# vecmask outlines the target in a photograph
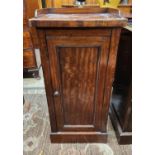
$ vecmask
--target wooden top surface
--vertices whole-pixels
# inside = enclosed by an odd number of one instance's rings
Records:
[[[127,23],[127,19],[120,15],[118,10],[106,8],[62,8],[56,9],[50,8],[51,9],[47,8],[48,9],[43,9],[37,10],[36,15],[37,13],[36,17],[29,20],[30,24],[30,26],[39,27],[121,27],[126,25]]]

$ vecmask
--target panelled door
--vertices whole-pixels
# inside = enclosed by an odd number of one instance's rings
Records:
[[[70,36],[65,35],[59,36],[46,35],[48,50],[50,67],[51,77],[51,81],[53,89],[52,95],[54,99],[54,103],[56,116],[57,130],[60,131],[99,131],[103,132],[106,131],[106,126],[104,121],[105,103],[103,103],[104,98],[106,69],[108,64],[109,47],[110,43],[110,37],[98,36],[90,36],[86,37],[81,35],[75,36],[70,35]]]

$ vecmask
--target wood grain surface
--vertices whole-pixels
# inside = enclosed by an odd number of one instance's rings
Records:
[[[29,20],[31,26],[38,27],[83,27],[121,27],[126,25],[127,19],[119,15],[119,13],[117,9],[103,8],[62,8],[55,9],[53,8],[45,8],[47,9],[43,9],[37,10],[37,12],[38,16]]]
[[[65,124],[79,125],[80,124],[82,125],[93,124],[94,108],[95,91],[96,77],[96,73],[98,58],[98,48],[73,48],[68,47],[64,48],[60,48],[59,51],[60,55],[59,55],[61,75],[62,91],[64,117]]]

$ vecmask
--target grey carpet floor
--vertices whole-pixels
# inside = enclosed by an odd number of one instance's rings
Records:
[[[47,102],[45,94],[26,94],[24,95],[26,103],[24,105],[23,120],[24,118],[23,125],[23,141],[24,139],[23,154],[26,155],[131,155],[132,153],[132,149],[131,145],[118,145],[113,128],[111,124],[110,120],[108,120],[108,143],[106,144],[101,144],[103,143],[97,144],[93,143],[93,144],[86,143],[62,144],[52,144],[51,145],[49,136],[50,132],[50,127],[48,111]]]

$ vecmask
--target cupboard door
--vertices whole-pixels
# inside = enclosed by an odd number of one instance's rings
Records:
[[[105,110],[106,105],[103,101],[104,97],[104,90],[106,70],[108,62],[108,55],[109,51],[110,37],[100,37],[102,36],[94,37],[96,36],[88,37],[72,36],[68,37],[66,36],[58,37],[50,36],[46,36],[49,58],[51,75],[51,79],[53,90],[52,94],[54,101],[56,116],[57,130],[60,131],[102,131],[102,132],[106,131],[106,127],[104,117],[106,117]]]

